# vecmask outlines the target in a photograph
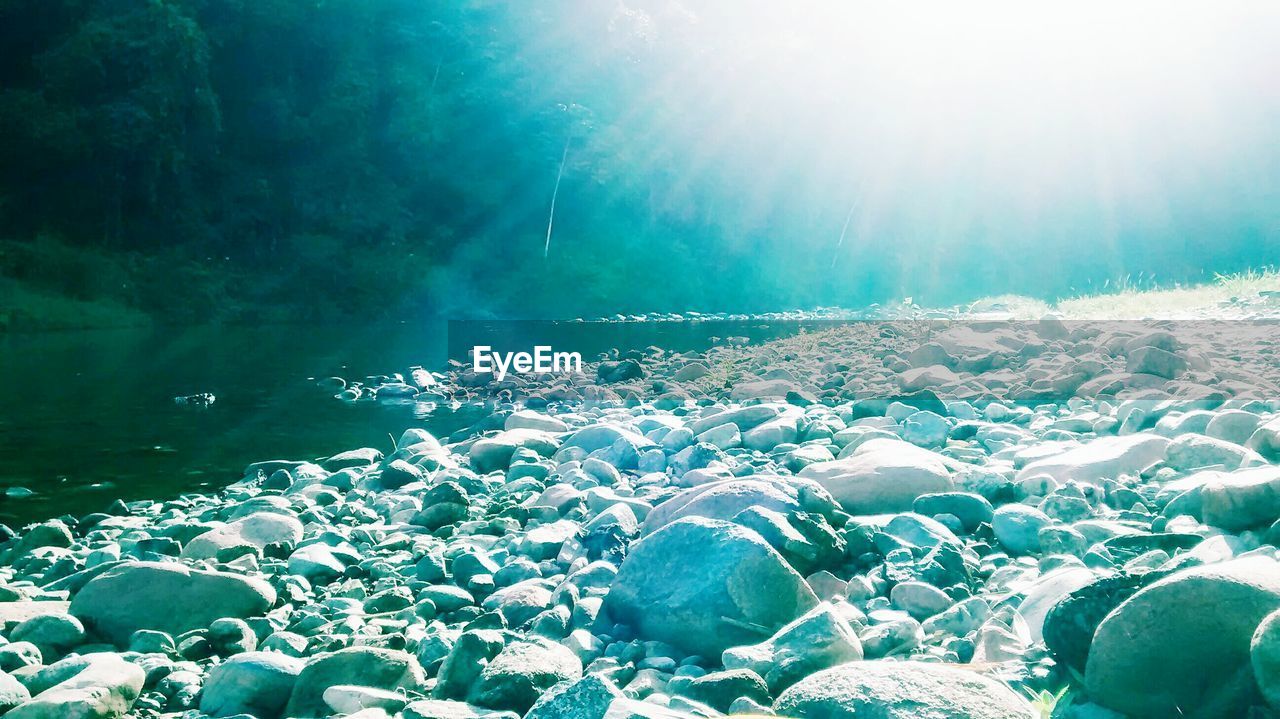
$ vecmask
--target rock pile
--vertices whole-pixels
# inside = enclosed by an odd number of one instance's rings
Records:
[[[647,389],[587,392],[573,401],[494,406],[481,425],[447,438],[410,428],[388,453],[365,447],[320,460],[257,462],[220,494],[114,506],[112,512],[55,519],[25,528],[0,548],[0,709],[11,717],[250,717],[681,719],[738,714],[814,719],[861,716],[1008,719],[1032,716],[1031,693],[1071,690],[1060,717],[1265,717],[1280,707],[1280,468],[1276,468],[1280,401],[1247,396],[1269,381],[1263,369],[1248,381],[1200,362],[1177,338],[1131,327],[1127,336],[1079,333],[1046,322],[1034,347],[1006,327],[972,327],[907,348],[888,341],[875,366],[841,358],[839,336],[756,346],[739,383],[684,396],[645,363]],[[773,361],[813,369],[820,396],[766,369]],[[713,376],[723,357],[684,358],[687,387]],[[1014,401],[1072,383],[1097,390],[1059,401]],[[896,384],[895,400],[862,394],[876,377]],[[734,389],[766,382],[769,397],[733,399]],[[929,393],[904,396],[900,373],[912,387],[929,384]],[[1181,354],[1187,365],[1170,362],[1143,347]]]

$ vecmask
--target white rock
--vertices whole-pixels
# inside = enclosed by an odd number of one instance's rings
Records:
[[[834,496],[847,512],[854,514],[875,514],[910,510],[915,499],[924,494],[949,491],[953,488],[950,471],[954,464],[940,455],[897,439],[872,439],[863,443],[849,456],[829,462],[814,463],[801,470],[799,476],[815,480]]]

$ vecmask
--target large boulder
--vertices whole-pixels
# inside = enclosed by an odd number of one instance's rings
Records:
[[[1104,479],[1113,479],[1122,474],[1136,474],[1145,468],[1164,458],[1170,439],[1150,434],[1135,434],[1124,436],[1100,438],[1057,454],[1030,462],[1022,468],[1016,477],[1017,482],[1045,473],[1062,483],[1071,480],[1083,482],[1094,482]]]
[[[1280,607],[1280,565],[1273,559],[1255,556],[1215,565],[1197,567],[1178,572],[1138,591],[1109,614],[1095,632],[1086,664],[1085,683],[1089,696],[1100,704],[1140,719],[1172,717],[1226,718],[1242,716],[1256,691],[1250,667],[1250,642],[1263,618]]]
[[[559,683],[577,680],[582,676],[582,663],[574,653],[563,645],[541,639],[510,643],[490,662],[484,667],[470,692],[468,699],[470,703],[495,709],[513,710],[522,713],[527,712],[542,693]]]
[[[1280,460],[1280,417],[1276,417],[1257,428],[1246,442],[1247,447],[1257,452],[1264,457],[1273,461]]]
[[[201,712],[212,717],[224,717],[242,714],[252,715],[258,719],[274,719],[280,717],[293,690],[296,680],[304,665],[304,660],[276,652],[246,652],[234,656],[211,670],[203,687],[199,708]]]
[[[904,661],[863,661],[847,663],[809,676],[785,691],[776,701],[773,708],[778,715],[798,719],[851,719],[864,716],[879,719],[1029,719],[1033,714],[1029,703],[1006,685],[973,671],[941,665]]]
[[[608,680],[597,674],[589,674],[576,681],[563,683],[542,694],[526,714],[524,719],[604,719],[608,712],[612,703],[624,695]]]
[[[300,521],[294,517],[274,512],[257,512],[220,527],[215,528],[195,537],[183,549],[181,557],[192,559],[214,559],[220,550],[236,547],[245,546],[260,550],[271,544],[277,543],[293,545],[302,539],[303,527]]]
[[[818,603],[813,590],[759,534],[736,524],[698,517],[687,517],[671,523],[634,544],[620,568],[605,599],[604,609],[614,620],[632,625],[643,638],[664,641],[696,654],[713,658],[729,647],[761,641]]]
[[[1203,487],[1201,493],[1202,519],[1207,524],[1229,530],[1236,531],[1270,524],[1280,517],[1280,467],[1268,466],[1227,473],[1213,473]]]
[[[1088,568],[1079,565],[1061,567],[1040,577],[1026,590],[1024,598],[1018,605],[1018,612],[1026,622],[1033,642],[1042,642],[1046,618],[1057,603],[1076,591],[1092,583],[1095,579],[1094,573]]]
[[[1265,464],[1266,460],[1255,452],[1235,443],[1189,432],[1174,439],[1167,447],[1165,460],[1168,465],[1178,471],[1187,471],[1211,467],[1220,467],[1229,471],[1244,467],[1253,467]]]
[[[864,442],[849,456],[834,461],[814,463],[801,470],[799,476],[815,480],[834,496],[846,511],[852,514],[873,514],[909,511],[917,498],[925,494],[951,491],[950,460],[930,451],[897,439],[874,438]]]
[[[785,404],[779,403],[761,403],[727,410],[693,420],[686,426],[696,435],[718,426],[726,424],[732,424],[743,433],[751,429],[772,420],[785,413],[794,413],[795,409]]]
[[[642,435],[629,428],[610,424],[598,424],[585,427],[573,433],[564,443],[564,447],[576,447],[588,452],[593,452],[599,449],[610,447],[620,440],[635,447],[649,446],[654,443]]]
[[[560,443],[554,436],[541,430],[519,428],[500,431],[497,435],[477,440],[470,448],[470,461],[473,468],[481,473],[507,469],[516,450],[521,449],[529,449],[543,456],[550,456],[559,448]]]
[[[1168,379],[1172,379],[1185,372],[1188,366],[1187,360],[1179,354],[1154,346],[1142,346],[1134,349],[1128,353],[1126,371],[1137,374],[1147,374]]]
[[[196,570],[181,564],[164,562],[136,562],[115,567],[95,577],[82,587],[70,604],[69,612],[83,622],[87,629],[120,646],[126,645],[133,632],[142,629],[162,631],[175,636],[194,629],[207,629],[214,620],[228,617],[243,618],[264,614],[275,602],[275,590],[264,581],[223,572]]]
[[[52,719],[57,718],[116,719],[126,716],[141,692],[145,678],[144,670],[114,654],[93,654],[64,660],[69,675],[39,693],[29,701],[9,711],[5,716],[14,719]],[[54,671],[60,677],[64,672]]]
[[[0,671],[0,715],[31,699],[29,691],[24,685],[8,673]]]
[[[1251,663],[1255,680],[1264,699],[1272,708],[1280,708],[1280,610],[1267,616],[1255,632],[1251,641]]]
[[[750,670],[764,679],[771,691],[776,692],[817,671],[863,658],[862,645],[850,624],[832,605],[824,602],[784,627],[768,640],[754,645],[731,648],[722,653],[722,663],[728,670],[741,669]]]
[[[737,478],[703,484],[684,490],[653,508],[647,516],[643,528],[646,533],[650,533],[680,518],[694,516],[712,519],[729,520],[743,510],[753,507],[760,507],[782,512],[798,510],[800,506],[795,488],[780,482],[749,478]]]
[[[295,719],[308,719],[330,715],[330,710],[323,698],[325,690],[335,685],[352,685],[387,690],[420,690],[426,681],[423,670],[413,656],[401,651],[365,646],[355,646],[312,658],[299,673],[288,700],[285,715]]]

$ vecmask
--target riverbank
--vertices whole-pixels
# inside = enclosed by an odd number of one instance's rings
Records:
[[[354,401],[464,403],[488,408],[480,422],[444,437],[410,427],[388,449],[359,448],[324,458],[285,457],[253,464],[225,491],[116,504],[107,512],[27,526],[0,547],[1,697],[12,717],[93,716],[358,716],[362,719],[712,717],[731,712],[811,719],[872,711],[892,719],[928,715],[998,719],[1268,715],[1280,695],[1279,564],[1280,373],[1268,298],[1259,294],[1227,322],[1090,322],[1050,317],[1023,321],[994,306],[979,314],[898,308],[874,320],[837,324],[756,345],[725,338],[707,351],[672,353],[657,347],[610,354],[573,375],[514,376],[499,384],[462,366],[361,378]],[[354,385],[350,378],[314,390],[339,395]]]

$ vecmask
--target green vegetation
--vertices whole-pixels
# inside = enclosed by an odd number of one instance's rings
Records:
[[[933,185],[937,157],[911,152],[917,138],[889,133],[892,144],[867,129],[886,131],[851,84],[856,54],[832,60],[824,21],[765,3],[625,3],[380,0],[0,0],[0,218],[7,326],[137,322],[137,311],[165,322],[411,318],[419,314],[544,316],[687,309],[747,311],[823,305],[855,306],[909,295],[934,306],[1001,291],[1052,296],[1113,268],[1143,263],[1173,278],[1258,264],[1257,252],[1276,252],[1263,231],[1244,226],[1239,236],[1171,245],[1158,227],[1103,255],[1082,247],[1071,214],[1035,216],[1038,235],[1004,196],[969,197],[978,180],[957,175],[954,198]],[[891,180],[904,191],[878,198],[874,191],[881,165],[902,170]]]
[[[1004,295],[979,300],[974,306],[978,310],[994,308],[1019,318],[1036,318],[1054,311],[1069,319],[1138,319],[1157,316],[1175,319],[1213,318],[1221,314],[1232,315],[1233,311],[1229,306],[1234,302],[1256,300],[1265,292],[1280,297],[1280,270],[1272,265],[1229,274],[1218,274],[1211,281],[1199,283],[1159,283],[1153,279],[1137,280],[1127,277],[1105,283],[1100,291],[1070,296],[1055,303],[1024,296]]]
[[[1027,694],[1031,701],[1035,719],[1051,719],[1055,716],[1060,716],[1059,712],[1064,712],[1072,704],[1073,698],[1070,686],[1065,686],[1056,693],[1051,692],[1047,690],[1033,691],[1028,690]]]

